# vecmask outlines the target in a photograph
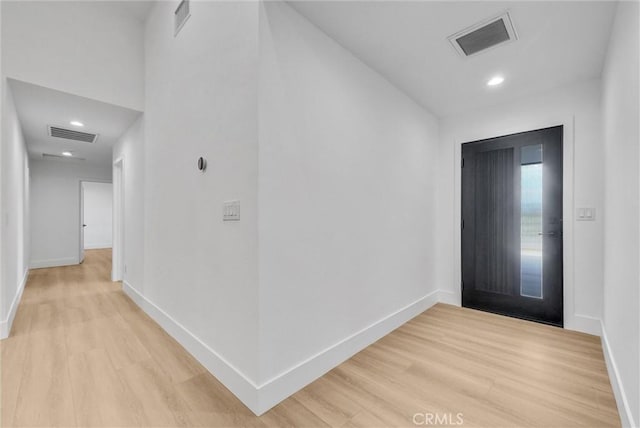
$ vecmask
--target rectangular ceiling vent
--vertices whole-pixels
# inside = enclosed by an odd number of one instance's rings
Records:
[[[43,160],[44,159],[58,160],[71,161],[83,161],[86,159],[84,158],[63,156],[61,155],[46,153],[42,153]]]
[[[48,135],[53,137],[89,143],[95,143],[98,137],[98,134],[77,131],[55,126],[48,125]]]
[[[461,56],[468,57],[496,46],[501,45],[517,40],[517,35],[510,16],[506,11],[504,14],[481,22],[465,29],[449,37],[448,39],[452,45]]]
[[[178,6],[174,13],[174,38],[178,34],[183,27],[190,16],[190,4],[189,0],[182,0]]]

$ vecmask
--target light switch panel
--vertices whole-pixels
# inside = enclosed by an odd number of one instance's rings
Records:
[[[223,221],[240,221],[240,200],[234,200],[232,201],[225,201],[223,204]]]
[[[596,212],[595,208],[587,207],[581,207],[576,209],[576,220],[579,221],[595,221],[596,213]]]

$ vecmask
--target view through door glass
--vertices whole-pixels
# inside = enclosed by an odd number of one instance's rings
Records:
[[[563,326],[562,236],[562,127],[560,126],[462,144],[462,300],[463,306],[555,325]]]

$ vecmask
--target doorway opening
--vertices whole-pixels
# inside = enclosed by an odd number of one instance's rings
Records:
[[[562,146],[563,126],[542,129],[462,144],[462,305],[467,307],[559,326],[563,326],[563,267],[562,198],[563,194],[562,169]]]
[[[124,276],[124,168],[124,158],[119,158],[113,164],[113,232],[112,267],[112,281],[122,281]]]
[[[85,255],[85,250],[106,249],[112,249],[113,207],[113,187],[111,182],[107,181],[98,181],[80,180],[80,229],[79,262],[83,263]]]

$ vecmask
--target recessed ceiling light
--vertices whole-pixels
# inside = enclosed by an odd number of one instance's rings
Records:
[[[488,86],[495,86],[500,84],[503,83],[504,79],[502,76],[495,76],[491,78],[487,83]]]
[[[76,121],[71,121],[70,124],[74,126],[81,127],[85,126],[84,125],[82,122]]]
[[[68,151],[66,151],[62,152],[62,155],[65,156],[69,157],[73,156],[72,152]]]

